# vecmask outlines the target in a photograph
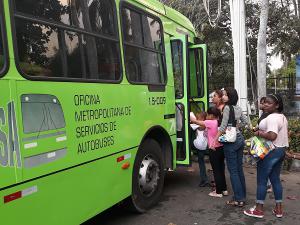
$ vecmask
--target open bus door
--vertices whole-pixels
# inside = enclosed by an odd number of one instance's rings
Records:
[[[177,141],[176,155],[177,161],[177,165],[191,165],[191,154],[193,146],[193,134],[190,127],[190,121],[189,116],[191,111],[195,113],[206,110],[207,108],[208,102],[206,70],[207,69],[206,62],[206,45],[201,44],[197,45],[193,45],[188,42],[188,37],[186,36],[171,38],[171,43],[173,66],[176,101],[175,99],[176,109],[176,119]]]

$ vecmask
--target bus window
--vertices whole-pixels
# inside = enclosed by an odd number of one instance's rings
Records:
[[[64,1],[40,1],[38,5],[34,0],[26,1],[15,1],[16,8],[15,17],[19,65],[22,72],[31,77],[45,78],[84,79],[99,81],[104,80],[113,81],[117,81],[121,79],[120,58],[120,53],[114,2],[107,0],[94,0],[89,2],[76,0]],[[38,18],[38,23],[33,19]]]
[[[140,12],[127,8],[122,8],[122,18],[123,34],[125,46],[125,60],[126,72],[128,80],[133,83],[156,84],[164,84],[166,83],[164,67],[164,52],[162,44],[162,27],[158,20],[149,16],[147,16]]]
[[[70,25],[70,18],[68,15],[68,13],[70,6],[68,6],[68,1],[61,0],[51,1],[40,1],[38,2],[34,0],[30,0],[22,1],[15,0],[15,7],[17,12],[19,12],[30,15],[34,17],[37,17],[41,19],[45,19],[49,20],[53,22],[60,22],[67,25]]]
[[[0,11],[0,74],[1,76],[1,71],[3,70],[4,66],[4,44],[3,35],[4,37],[3,30],[2,26],[3,24],[1,23],[2,21],[2,7],[0,2],[0,8],[1,6]]]
[[[204,75],[203,54],[203,50],[202,48],[199,48],[195,49],[191,49],[190,52],[190,57],[191,61],[190,66],[190,96],[193,98],[200,98],[204,96]]]
[[[182,42],[178,40],[176,40],[171,42],[172,59],[173,69],[174,79],[175,91],[175,95],[176,99],[179,99],[183,97],[183,67],[182,48]]]

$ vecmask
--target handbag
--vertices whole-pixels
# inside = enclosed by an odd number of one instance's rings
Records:
[[[264,159],[266,155],[270,153],[275,148],[274,144],[270,141],[260,137],[254,136],[251,140],[250,151],[249,149],[250,155],[251,155],[255,158]]]
[[[236,141],[237,132],[236,127],[236,122],[235,118],[234,109],[232,105],[229,105],[229,110],[230,108],[229,114],[229,118],[227,126],[224,134],[221,135],[218,139],[219,142],[224,143],[232,143]]]

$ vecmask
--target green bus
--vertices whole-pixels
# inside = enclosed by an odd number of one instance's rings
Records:
[[[189,113],[207,109],[208,104],[206,66],[207,51],[205,44],[201,44],[191,23],[188,19],[176,11],[155,0],[0,0],[0,7],[0,213],[0,223],[7,225],[36,225],[75,224],[79,224],[119,202],[126,201],[128,205],[139,212],[143,212],[157,203],[162,192],[165,174],[168,169],[174,169],[179,165],[190,165],[191,153],[189,119]]]

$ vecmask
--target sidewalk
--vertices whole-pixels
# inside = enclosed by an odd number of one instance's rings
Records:
[[[259,219],[248,217],[243,214],[243,210],[255,205],[256,187],[256,167],[249,164],[250,163],[244,163],[244,171],[246,179],[247,191],[247,204],[244,208],[225,206],[225,201],[230,199],[232,194],[231,185],[228,172],[226,170],[226,177],[229,194],[229,197],[217,198],[208,197],[207,195],[210,190],[208,189],[198,188],[202,191],[201,196],[196,197],[202,199],[204,204],[206,204],[206,208],[212,210],[213,214],[209,213],[204,213],[203,219],[202,223],[196,223],[199,224],[262,224],[299,224],[300,216],[300,172],[294,171],[282,171],[281,178],[283,189],[283,194],[284,218],[279,219],[272,215],[272,210],[275,204],[274,201],[274,193],[268,193],[267,195],[265,205],[265,215],[263,219]],[[198,176],[199,171],[197,163],[193,163],[192,167],[183,169],[182,167],[178,170],[185,170],[190,173],[194,173]],[[209,163],[206,163],[207,168],[211,168]],[[212,177],[212,171],[207,174]]]
[[[165,181],[164,190],[159,203],[154,207],[143,214],[132,214],[121,208],[115,207],[90,220],[87,224],[98,225],[254,225],[275,225],[290,224],[295,225],[299,224],[300,216],[300,172],[288,172],[284,171],[281,178],[284,190],[284,206],[285,214],[283,218],[279,219],[272,215],[271,211],[274,205],[274,197],[272,193],[267,195],[265,211],[265,217],[261,219],[247,217],[243,213],[244,208],[229,206],[225,205],[225,201],[230,199],[232,192],[228,174],[226,174],[229,191],[230,196],[219,198],[214,198],[207,195],[212,189],[209,187],[199,188],[199,172],[198,165],[195,161],[191,167],[179,167],[174,171],[167,172]],[[256,168],[245,163],[245,173],[247,189],[247,204],[245,208],[251,207],[255,204],[256,182]],[[210,168],[209,162],[206,168]]]

